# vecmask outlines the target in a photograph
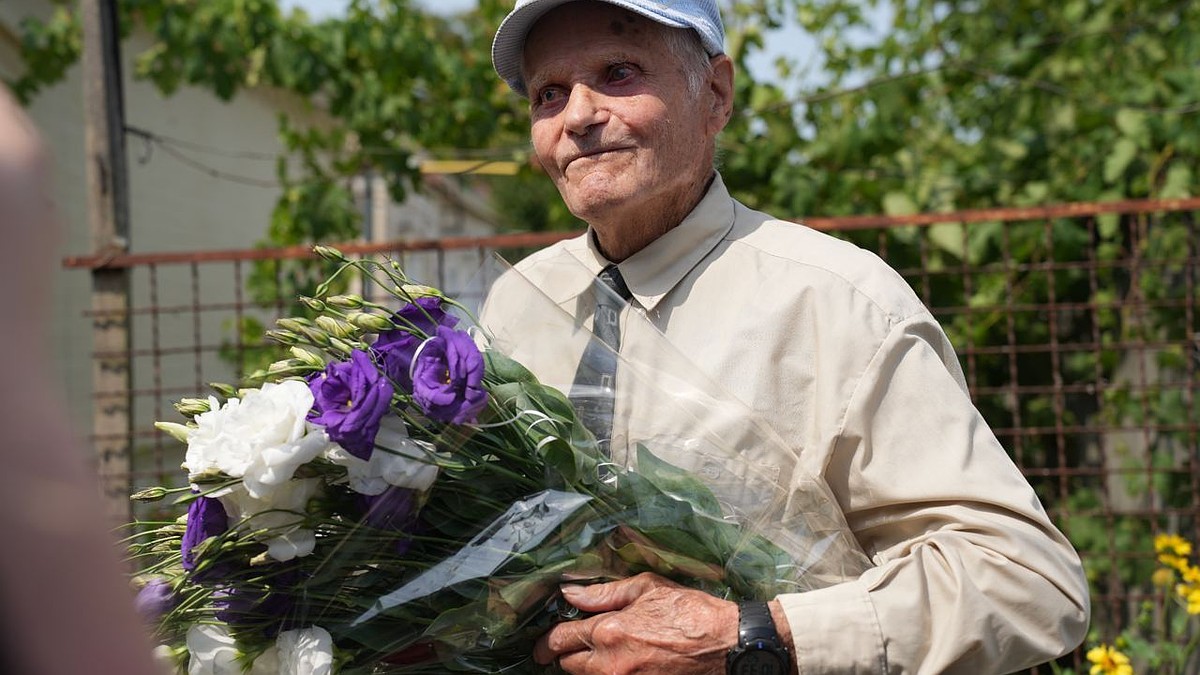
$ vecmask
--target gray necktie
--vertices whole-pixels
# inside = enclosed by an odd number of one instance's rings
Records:
[[[592,285],[595,307],[592,331],[595,337],[586,347],[577,370],[570,397],[576,408],[580,420],[594,435],[602,452],[608,457],[613,423],[614,399],[617,365],[617,354],[620,348],[620,313],[632,296],[615,264],[610,264],[599,273]]]

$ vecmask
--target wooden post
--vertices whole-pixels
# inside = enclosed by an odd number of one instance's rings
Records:
[[[83,29],[83,72],[88,219],[94,253],[100,257],[129,252],[129,209],[119,37],[116,0],[82,0],[80,4]],[[129,497],[132,454],[130,339],[130,281],[128,268],[97,268],[92,273],[93,355],[93,420],[94,448],[100,484],[105,501],[107,516],[117,523],[129,522],[131,512]]]

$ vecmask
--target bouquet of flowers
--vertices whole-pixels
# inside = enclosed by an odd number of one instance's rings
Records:
[[[843,532],[821,490],[782,533],[774,517],[738,518],[722,495],[698,474],[663,458],[706,455],[693,444],[639,445],[619,464],[602,452],[563,393],[541,382],[474,325],[466,309],[434,288],[415,285],[391,261],[349,260],[336,250],[318,247],[317,253],[340,264],[339,272],[304,301],[314,315],[280,320],[268,336],[290,347],[291,357],[251,376],[241,389],[216,385],[216,395],[179,402],[186,423],[159,422],[158,426],[186,444],[187,488],[145,488],[133,498],[151,502],[173,494],[187,514],[166,522],[139,523],[130,548],[137,563],[138,606],[153,623],[161,656],[182,673],[307,673],[540,672],[530,658],[533,641],[555,621],[571,620],[573,610],[558,593],[560,583],[602,581],[650,570],[730,599],[768,597],[833,581],[813,571],[821,560],[839,559],[839,568],[854,567]],[[387,305],[328,291],[334,278],[353,269],[395,298]]]

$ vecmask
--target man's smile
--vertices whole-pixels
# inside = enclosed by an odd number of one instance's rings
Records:
[[[632,149],[632,147],[624,146],[616,146],[614,147],[606,147],[590,149],[572,155],[564,162],[563,167],[564,171],[578,160],[583,160],[595,158],[599,159],[601,155],[605,155],[621,151]]]

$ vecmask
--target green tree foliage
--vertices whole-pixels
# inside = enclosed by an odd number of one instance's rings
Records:
[[[1138,197],[1189,196],[1200,168],[1200,94],[1200,6],[1185,0],[1069,0],[1059,3],[998,0],[756,0],[727,6],[730,52],[739,66],[738,115],[723,138],[724,174],[735,193],[756,206],[785,215],[913,212]],[[120,3],[127,25],[136,22],[157,38],[151,49],[137,55],[137,73],[168,94],[184,84],[206,87],[227,100],[245,86],[266,85],[292,92],[326,109],[339,125],[328,132],[280,130],[290,149],[306,156],[304,175],[285,181],[301,189],[338,182],[369,167],[387,178],[398,199],[418,180],[411,160],[416,151],[453,154],[490,148],[513,159],[527,141],[525,103],[509,93],[490,68],[490,36],[511,2],[487,0],[453,17],[430,12],[411,0],[351,0],[344,15],[313,23],[303,12],[282,13],[275,0],[127,0]],[[30,70],[15,86],[26,97],[58,78],[79,53],[78,19],[63,6],[49,22],[25,21],[22,45]],[[802,64],[781,58],[776,73],[766,77],[749,68],[770,33],[786,23],[797,24],[818,41],[821,77],[798,82]],[[353,228],[333,199],[330,214],[298,230],[315,238],[352,234]],[[552,226],[574,222],[557,206],[541,217],[531,213],[521,194],[505,196],[522,220]],[[285,210],[315,201],[294,191],[284,195]]]
[[[748,44],[766,28],[792,17],[820,42],[828,81],[790,101],[779,82],[742,82],[740,123],[727,136],[727,174],[743,196],[759,205],[791,214],[899,213],[1141,197],[1189,196],[1199,167],[1200,63],[1200,5],[1180,0],[953,1],[939,0],[877,1],[869,12],[863,0],[762,0],[738,5],[737,14],[746,17]],[[872,38],[875,18],[891,17],[882,34]],[[782,75],[795,71],[797,63],[783,64]],[[743,66],[749,50],[736,53]]]

